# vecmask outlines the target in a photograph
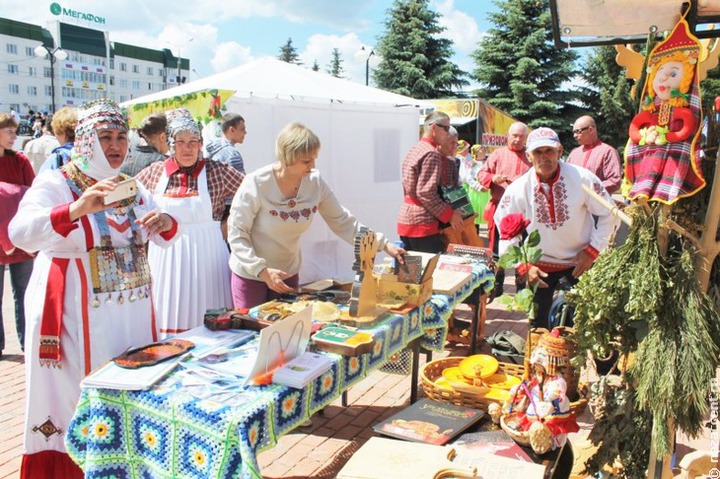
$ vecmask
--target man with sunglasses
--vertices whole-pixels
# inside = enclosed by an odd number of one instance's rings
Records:
[[[619,190],[622,181],[621,162],[617,149],[599,140],[595,120],[590,116],[582,116],[576,120],[573,126],[573,134],[579,146],[572,150],[568,158],[567,163],[582,167],[594,173],[602,182],[607,191],[612,194]]]
[[[438,146],[444,144],[448,138],[451,126],[449,116],[442,112],[434,111],[425,118],[423,126],[423,133],[419,142],[410,149],[402,163],[402,181],[404,198],[398,215],[397,230],[406,250],[410,250],[435,253],[445,251],[440,232],[440,223],[449,223],[453,229],[460,230],[463,226],[463,216],[461,210],[455,210],[440,197],[440,186],[449,186],[456,182],[457,175],[453,162],[448,162],[438,150]]]

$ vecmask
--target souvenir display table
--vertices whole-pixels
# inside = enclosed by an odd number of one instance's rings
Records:
[[[442,351],[447,333],[447,319],[455,306],[477,288],[487,293],[492,287],[494,276],[484,265],[476,265],[471,280],[452,296],[434,295],[423,305],[403,315],[389,313],[373,327],[366,330],[376,338],[373,352],[355,357],[347,357],[328,353],[333,359],[333,367],[301,390],[275,385],[240,388],[235,392],[243,397],[234,406],[214,401],[210,398],[197,399],[185,393],[176,381],[173,385],[172,375],[153,388],[143,391],[130,391],[99,389],[83,389],[74,417],[68,429],[65,442],[69,455],[86,472],[86,477],[225,478],[262,478],[256,457],[259,452],[273,447],[277,440],[334,400],[344,391],[384,364],[389,358],[416,339],[424,349]]]

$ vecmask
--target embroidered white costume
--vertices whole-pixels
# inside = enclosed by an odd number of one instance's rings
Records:
[[[526,231],[539,230],[541,240],[539,245],[544,254],[537,266],[544,270],[544,264],[548,264],[550,270],[557,269],[559,265],[571,267],[577,254],[589,245],[599,252],[606,248],[611,234],[617,223],[616,218],[602,205],[583,190],[582,185],[586,185],[612,203],[612,199],[596,176],[585,169],[564,163],[559,163],[559,172],[555,178],[547,183],[540,183],[534,169],[528,171],[508,186],[499,204],[494,217],[496,224],[500,224],[502,218],[511,213],[522,213],[530,222]],[[511,240],[501,240],[499,247],[500,256],[512,246],[520,244],[521,237],[517,236]],[[592,214],[599,217],[595,227]]]

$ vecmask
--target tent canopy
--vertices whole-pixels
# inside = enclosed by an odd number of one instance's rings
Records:
[[[419,139],[418,118],[420,106],[432,108],[431,104],[347,81],[274,59],[262,59],[225,72],[122,104],[130,111],[136,105],[159,101],[169,109],[176,108],[184,96],[192,93],[229,90],[236,92],[222,105],[227,111],[239,113],[245,119],[248,131],[245,141],[235,147],[242,153],[246,172],[251,172],[275,161],[274,147],[278,132],[288,123],[298,121],[310,128],[322,140],[316,166],[339,200],[362,223],[392,239],[396,238],[396,218],[403,196],[400,178],[401,162],[405,154]],[[315,218],[312,225],[302,236],[303,265],[299,275],[302,283],[324,278],[352,279],[353,247],[337,237],[320,218]],[[221,135],[220,123],[214,119],[203,128],[203,139],[206,144]]]
[[[650,3],[646,0],[550,0],[555,42],[559,46],[583,46],[605,44],[616,44],[645,41],[648,34],[654,31],[670,31],[683,15],[683,5],[688,0],[654,0]],[[687,20],[698,37],[717,37],[719,32],[710,30],[712,23],[717,23],[720,19],[720,0],[705,0],[701,2],[694,2],[687,15]]]
[[[412,98],[363,85],[269,57],[265,57],[217,74],[193,81],[180,86],[124,102],[123,106],[145,103],[203,90],[212,89],[234,90],[239,97],[279,99],[321,103],[332,102],[400,106],[426,107],[432,106]]]

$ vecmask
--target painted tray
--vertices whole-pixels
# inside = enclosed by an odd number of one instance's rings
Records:
[[[499,363],[497,359],[490,355],[478,354],[464,358],[458,365],[463,375],[470,380],[477,378],[485,379],[495,374],[499,367]]]
[[[181,355],[195,347],[195,344],[190,341],[179,339],[170,339],[165,341],[153,343],[142,347],[129,350],[116,357],[113,360],[118,366],[129,369],[135,369],[147,366],[151,366],[174,357]]]

